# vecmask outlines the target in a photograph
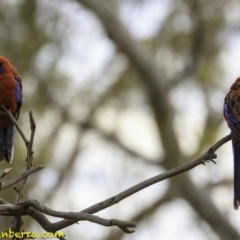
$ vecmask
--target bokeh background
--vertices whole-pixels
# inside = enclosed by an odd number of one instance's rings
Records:
[[[34,164],[44,165],[45,169],[31,176],[26,187],[24,199],[37,198],[41,203],[57,210],[68,211],[78,211],[114,195],[139,182],[189,161],[203,152],[219,139],[230,132],[222,119],[222,107],[224,98],[232,83],[240,74],[240,2],[236,0],[93,0],[0,0],[0,54],[8,58],[22,77],[24,102],[19,120],[19,124],[26,134],[30,135],[28,111],[33,111],[37,127],[34,145]],[[233,210],[232,170],[233,166],[230,141],[218,150],[217,164],[202,165],[188,172],[152,186],[97,214],[103,217],[137,221],[137,228],[134,234],[128,235],[115,227],[107,228],[86,222],[81,222],[63,230],[68,239],[95,240],[148,240],[152,239],[173,240],[177,239],[196,240],[240,239],[240,212]],[[8,177],[12,177],[24,170],[26,150],[20,137],[16,133],[14,161],[12,165],[14,169]],[[24,217],[24,231],[44,231],[32,219]],[[16,192],[12,189],[1,191],[1,197],[12,203],[16,202]],[[6,230],[10,225],[11,218],[0,217],[0,231]],[[8,166],[1,163],[1,168]],[[50,218],[53,222],[58,219]]]

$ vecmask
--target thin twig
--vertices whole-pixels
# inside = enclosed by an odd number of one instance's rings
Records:
[[[38,166],[35,166],[30,169],[25,171],[18,176],[13,178],[11,178],[11,179],[1,183],[0,191],[1,190],[2,190],[14,185],[15,184],[19,182],[30,175],[44,168],[44,167],[40,165],[36,165]]]
[[[26,144],[27,150],[26,168],[26,170],[29,170],[32,166],[33,153],[32,149],[34,137],[36,125],[31,111],[29,111],[29,117],[31,133],[30,136],[30,141],[27,140],[27,146]],[[17,205],[23,197],[23,194],[25,186],[27,181],[27,177],[25,178],[24,178],[21,185],[18,190],[17,203],[16,201]]]
[[[35,133],[36,125],[34,120],[32,111],[29,111],[29,118],[31,131],[29,144],[28,145],[28,157],[27,164],[29,169],[32,166],[33,154],[34,153],[32,149],[33,145],[34,137]]]
[[[27,146],[29,141],[27,139],[23,132],[19,126],[16,120],[11,113],[10,110],[6,109],[7,108],[3,105],[1,106],[2,108],[8,116],[12,122],[15,126],[22,138],[26,146]]]

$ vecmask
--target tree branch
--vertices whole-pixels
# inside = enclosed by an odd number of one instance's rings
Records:
[[[201,164],[205,164],[207,162],[212,161],[212,159],[216,157],[215,151],[219,148],[225,143],[231,140],[231,135],[227,135],[227,136],[221,139],[217,142],[204,153],[200,156],[193,160],[187,163],[151,178],[140,183],[114,196],[96,204],[80,212],[71,213],[55,211],[47,207],[40,204],[35,200],[31,200],[15,205],[9,204],[5,202],[0,207],[0,215],[28,215],[35,219],[43,228],[47,231],[55,232],[73,224],[77,223],[76,222],[85,220],[99,224],[105,226],[117,226],[127,233],[131,233],[134,232],[135,223],[126,221],[117,220],[113,219],[109,220],[101,218],[91,215],[92,214],[109,207],[115,204],[137,192],[163,180],[174,176],[187,171]],[[49,222],[49,221],[42,213],[52,216],[64,218],[64,219],[54,223]],[[32,208],[36,210],[30,209]]]
[[[51,225],[55,226],[47,220],[43,215],[39,213],[34,215],[28,213],[28,209],[33,208],[39,212],[52,216],[61,218],[70,219],[77,221],[87,221],[99,224],[105,226],[117,226],[125,232],[128,233],[132,233],[135,231],[136,223],[127,221],[123,221],[115,219],[106,219],[86,213],[82,212],[64,212],[56,211],[52,209],[40,204],[37,200],[28,200],[28,201],[15,205],[7,203],[6,201],[1,201],[0,208],[0,215],[7,216],[17,216],[30,215],[42,226],[50,225],[48,231],[55,232],[55,231]]]
[[[2,182],[0,187],[0,191],[1,190],[5,189],[19,182],[35,172],[40,170],[44,168],[44,167],[40,165],[36,165],[38,166],[35,166],[30,169],[25,171],[18,176],[11,179],[5,182]]]
[[[204,153],[202,155],[187,163],[172,169],[156,176],[146,180],[112,197],[107,199],[107,200],[100,202],[82,211],[89,213],[95,213],[106,208],[115,204],[139,191],[156,183],[169,178],[190,170],[201,164],[205,164],[206,162],[213,161],[212,159],[216,158],[217,157],[215,153],[216,150],[222,146],[222,145],[231,140],[231,136],[230,134],[221,139],[212,146]]]

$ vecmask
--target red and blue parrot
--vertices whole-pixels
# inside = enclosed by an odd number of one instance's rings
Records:
[[[4,160],[9,164],[12,162],[13,156],[14,146],[13,141],[14,143],[14,137],[15,127],[8,116],[4,114],[1,108],[2,105],[9,110],[16,120],[18,119],[20,111],[22,104],[22,82],[21,78],[14,69],[13,67],[7,59],[1,56],[0,57],[0,113],[1,111],[0,118],[0,162]]]
[[[237,210],[240,204],[240,76],[234,83],[231,87],[229,92],[228,93],[225,98],[223,110],[223,115],[231,131],[232,143],[234,162],[234,197],[233,204],[235,209]]]

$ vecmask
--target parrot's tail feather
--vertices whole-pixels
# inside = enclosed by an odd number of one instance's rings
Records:
[[[10,126],[9,125],[6,131],[6,140],[7,154],[6,161],[10,164],[12,162],[14,150],[14,139],[15,131],[15,127],[12,123]]]
[[[6,162],[10,164],[12,162],[13,156],[14,146],[13,144],[14,140],[15,126],[12,124],[6,128],[2,129],[0,129],[0,162],[4,160],[6,160]]]
[[[6,157],[6,148],[5,133],[5,129],[0,129],[0,161],[3,161]]]
[[[240,146],[234,141],[232,141],[233,150],[234,160],[234,200],[233,205],[234,203],[234,209],[236,209],[237,210],[240,204]]]

